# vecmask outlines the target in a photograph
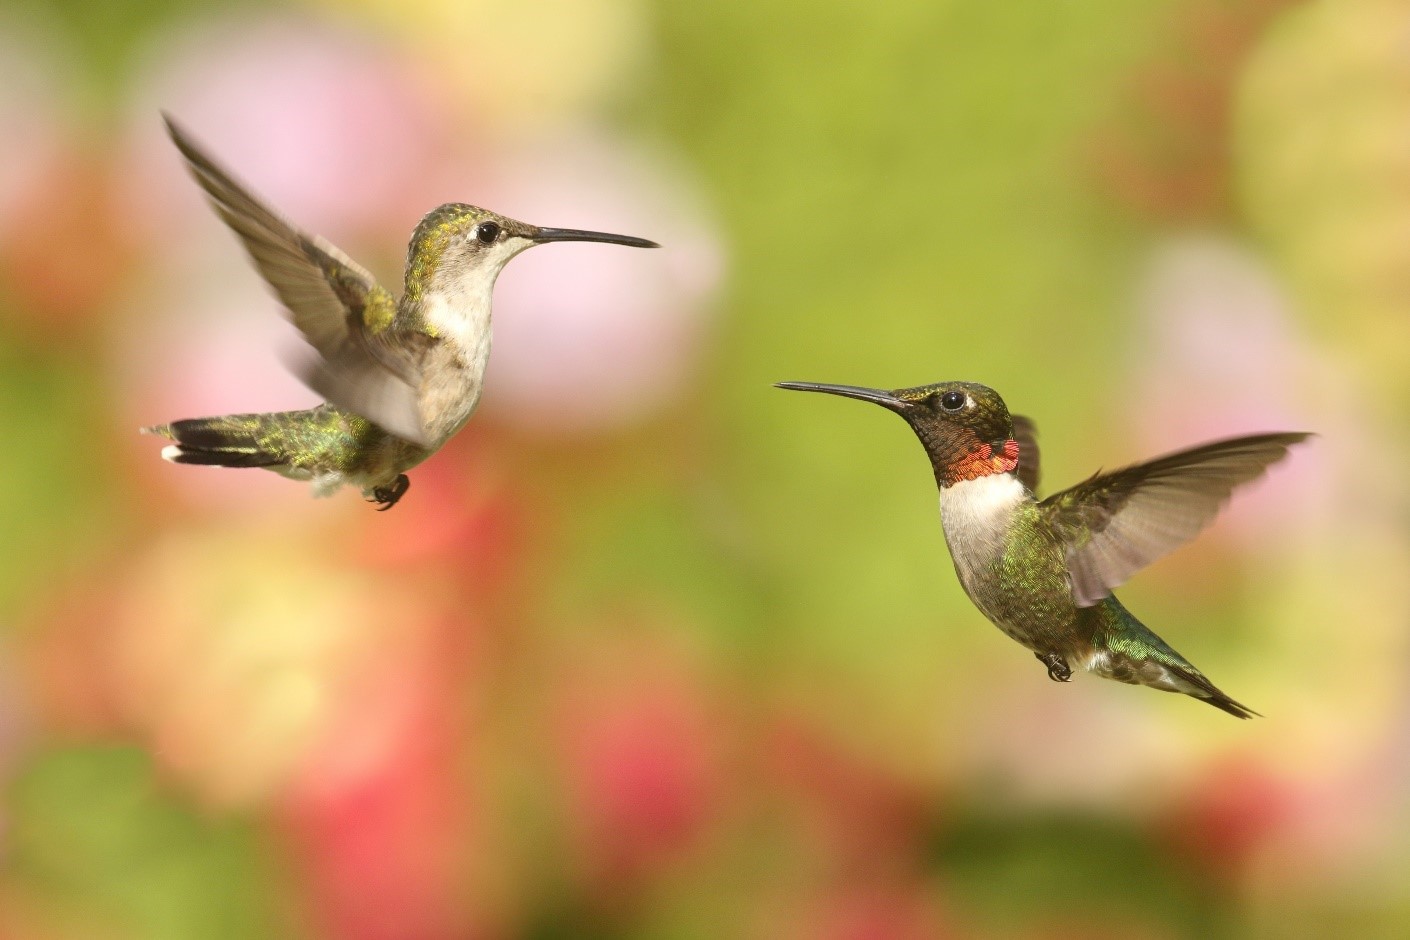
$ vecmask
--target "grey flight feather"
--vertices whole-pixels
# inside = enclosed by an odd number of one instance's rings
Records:
[[[1267,467],[1286,456],[1289,447],[1311,436],[1304,433],[1275,433],[1214,442],[1092,478],[1043,500],[1040,506],[1053,530],[1063,539],[1074,599],[1081,608],[1095,605],[1132,574],[1194,537],[1215,517],[1235,487],[1261,475]]]
[[[1022,415],[1012,415],[1013,439],[1019,446],[1018,464],[1016,471],[1021,482],[1032,492],[1036,494],[1040,480],[1040,453],[1037,443],[1037,435],[1036,424],[1032,419]]]
[[[391,433],[420,445],[430,444],[418,409],[419,362],[392,340],[392,329],[369,327],[369,318],[391,316],[396,302],[371,274],[323,238],[302,232],[263,204],[206,155],[169,115],[163,115],[171,137],[218,214],[241,239],[253,262],[287,309],[293,321],[320,358],[299,370],[305,382],[339,408],[361,415]]]

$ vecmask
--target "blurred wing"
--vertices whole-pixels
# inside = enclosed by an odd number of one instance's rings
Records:
[[[1261,475],[1267,467],[1286,456],[1288,447],[1309,437],[1304,433],[1277,433],[1219,441],[1095,477],[1045,499],[1039,506],[1056,533],[1063,539],[1075,602],[1080,606],[1093,606],[1138,570],[1192,538],[1215,517],[1235,487]]]
[[[375,361],[357,352],[334,359],[313,355],[298,358],[290,367],[311,389],[341,410],[362,416],[390,434],[428,449],[433,445],[422,421],[417,390]]]
[[[394,342],[390,328],[397,310],[394,298],[366,271],[325,239],[299,231],[264,205],[211,160],[169,116],[164,115],[170,136],[218,214],[242,240],[255,265],[288,310],[295,324],[322,359],[302,371],[306,382],[335,405],[361,415],[398,436],[419,443],[426,443],[418,406],[419,360]]]
[[[1036,425],[1030,418],[1020,415],[1013,415],[1013,439],[1019,446],[1019,459],[1017,474],[1021,482],[1032,492],[1037,493],[1040,477],[1040,453],[1036,438]]]

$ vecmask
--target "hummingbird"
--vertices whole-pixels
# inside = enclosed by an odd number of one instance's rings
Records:
[[[395,299],[369,272],[324,238],[300,231],[233,178],[169,115],[163,115],[169,135],[218,215],[239,236],[249,256],[313,351],[298,368],[303,380],[327,401],[311,409],[187,419],[141,429],[174,441],[161,452],[171,463],[264,468],[292,479],[311,482],[316,495],[327,495],[344,485],[355,485],[383,511],[397,504],[411,484],[405,472],[431,456],[470,419],[479,401],[491,344],[491,300],[496,277],[510,260],[531,246],[576,240],[654,249],[660,245],[642,238],[591,231],[533,226],[472,205],[448,202],[422,217],[410,239],[402,295]]]
[[[1189,540],[1214,519],[1236,486],[1253,480],[1310,434],[1296,432],[1272,433],[1219,440],[1103,474],[1038,500],[1039,454],[1033,420],[1010,413],[999,393],[981,384],[955,381],[893,390],[803,382],[778,382],[780,388],[838,395],[875,403],[903,417],[928,453],[939,491],[942,528],[960,583],[975,606],[1004,633],[1033,652],[1053,681],[1070,682],[1074,666],[1107,679],[1190,695],[1241,719],[1259,714],[1226,694],[1122,605],[1111,591],[1140,569]]]

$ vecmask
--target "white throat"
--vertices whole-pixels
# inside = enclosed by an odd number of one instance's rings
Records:
[[[424,295],[421,312],[425,321],[440,336],[473,355],[482,346],[487,356],[491,329],[491,312],[493,287],[497,271],[483,271],[476,274],[442,283]]]
[[[421,315],[437,334],[456,346],[482,367],[489,353],[493,288],[501,271],[513,257],[532,245],[527,239],[515,238],[506,240],[487,249],[487,254],[458,266],[438,271],[423,297]]]
[[[962,581],[967,582],[973,570],[987,566],[1004,552],[1007,541],[1007,535],[1015,510],[1028,498],[1026,488],[1014,473],[998,473],[952,484],[941,489],[940,506],[944,534]]]

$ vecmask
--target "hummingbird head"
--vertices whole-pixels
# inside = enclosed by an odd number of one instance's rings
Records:
[[[1003,400],[992,388],[976,383],[952,381],[890,391],[852,386],[799,382],[778,382],[777,387],[794,390],[821,392],[872,402],[896,413],[905,419],[925,447],[939,484],[942,488],[959,482],[993,474],[1013,472],[1018,465],[1018,445],[1013,436],[1013,420]]]
[[[589,231],[541,227],[521,222],[472,205],[453,203],[439,206],[423,217],[414,232],[408,250],[406,290],[413,296],[429,291],[480,286],[488,289],[508,261],[521,252],[536,245],[559,241],[591,241],[638,247],[659,247],[656,243],[642,238]]]

